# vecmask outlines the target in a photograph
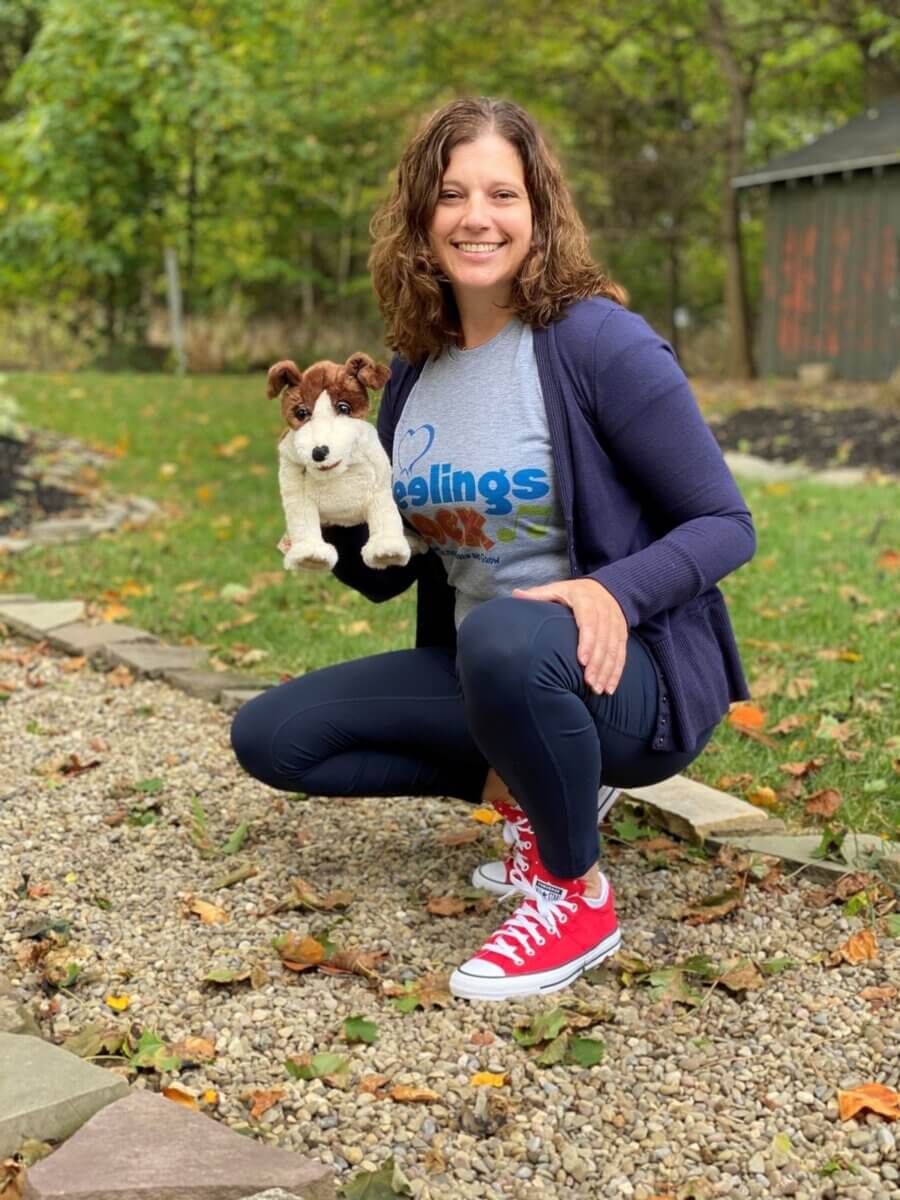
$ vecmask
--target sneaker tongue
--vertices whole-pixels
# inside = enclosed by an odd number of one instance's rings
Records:
[[[559,883],[553,882],[536,874],[532,880],[532,886],[539,900],[548,904],[555,904],[567,895],[567,889]]]

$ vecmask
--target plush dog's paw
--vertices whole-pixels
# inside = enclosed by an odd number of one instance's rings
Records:
[[[331,570],[337,562],[338,554],[334,546],[323,542],[304,542],[292,546],[284,557],[284,570],[311,570],[320,571]]]
[[[420,534],[405,529],[405,536],[412,554],[420,554],[427,553],[430,547],[425,539]]]
[[[371,568],[382,569],[391,566],[402,566],[408,563],[410,556],[410,548],[405,537],[398,538],[393,536],[370,537],[361,550],[361,556],[365,564]]]

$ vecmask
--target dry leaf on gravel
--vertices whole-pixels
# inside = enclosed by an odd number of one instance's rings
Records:
[[[435,840],[437,844],[454,847],[472,843],[478,840],[481,835],[481,830],[474,826],[452,831],[438,835]]]
[[[385,1084],[390,1080],[388,1076],[380,1074],[369,1074],[361,1077],[358,1083],[358,1092],[367,1094],[378,1095],[382,1092]]]
[[[839,1118],[845,1121],[850,1119],[863,1109],[867,1109],[891,1120],[900,1120],[900,1095],[890,1087],[877,1083],[867,1083],[851,1089],[838,1091]]]
[[[863,929],[854,934],[832,952],[827,959],[828,965],[834,966],[844,962],[853,965],[877,959],[878,955],[878,944],[877,939],[873,931],[869,929]]]
[[[863,989],[858,995],[875,1009],[885,1008],[891,1006],[898,996],[898,988],[891,986],[872,986]]]
[[[385,996],[391,998],[394,1007],[400,1012],[410,1012],[417,1008],[427,1009],[448,1007],[451,1003],[452,998],[449,991],[449,974],[432,972],[427,973],[417,980],[399,984],[385,980],[382,985],[382,991]]]
[[[429,1103],[441,1100],[441,1096],[429,1088],[406,1085],[397,1085],[387,1093],[389,1098],[400,1103]]]
[[[470,1041],[473,1045],[484,1046],[493,1044],[496,1039],[495,1034],[490,1030],[477,1031],[471,1035]]]
[[[173,1085],[162,1089],[161,1095],[167,1099],[195,1111],[199,1111],[199,1105],[195,1097],[190,1093],[179,1087]]]
[[[250,1110],[250,1117],[254,1120],[259,1120],[263,1114],[285,1097],[286,1093],[283,1089],[256,1090],[251,1092],[246,1098],[251,1101]]]
[[[746,793],[746,800],[755,806],[766,809],[773,809],[778,807],[780,802],[775,792],[771,787],[765,786],[759,786]]]
[[[295,972],[318,969],[327,974],[355,974],[371,979],[376,977],[373,969],[387,956],[385,951],[373,951],[345,950],[331,943],[322,943],[308,935],[300,936],[288,933],[275,938],[273,944],[286,968]]]
[[[189,893],[182,898],[183,912],[185,916],[196,915],[200,917],[202,923],[207,924],[226,923],[229,919],[225,911],[219,907],[203,900]]]
[[[805,697],[815,685],[815,679],[811,676],[803,676],[801,675],[789,680],[785,690],[787,698],[792,699],[799,699]]]
[[[213,1041],[195,1036],[189,1036],[173,1044],[171,1048],[172,1052],[185,1062],[199,1063],[212,1061],[215,1057],[215,1047]]]
[[[80,774],[86,771],[101,766],[100,760],[93,760],[83,764],[76,753],[70,753],[68,762],[61,769],[61,774],[65,776],[72,776]]]
[[[667,836],[659,836],[651,838],[636,840],[632,845],[647,857],[660,856],[671,862],[684,858],[684,847]]]
[[[481,914],[491,910],[494,904],[493,900],[490,896],[478,895],[460,897],[449,895],[443,896],[428,896],[425,905],[426,910],[434,915],[449,917],[458,916],[468,911]]]
[[[314,887],[301,877],[295,877],[290,880],[290,893],[267,911],[267,915],[292,910],[323,911],[333,911],[347,908],[354,898],[354,893],[347,891],[336,891],[324,894],[317,892]]]
[[[495,1073],[484,1071],[472,1075],[470,1082],[473,1086],[488,1086],[498,1088],[506,1085],[506,1075],[501,1073]]]
[[[472,819],[480,823],[489,825],[498,823],[504,820],[503,816],[493,808],[484,808],[480,807],[472,810],[470,815]]]
[[[743,900],[743,894],[740,889],[734,888],[685,906],[677,912],[677,918],[684,920],[691,925],[705,924],[726,916],[739,907]]]

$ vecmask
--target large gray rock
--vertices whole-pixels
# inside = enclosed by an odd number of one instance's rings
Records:
[[[41,1037],[41,1030],[30,1010],[18,1000],[13,988],[4,977],[0,975],[0,1033]]]
[[[129,1087],[123,1077],[83,1061],[74,1055],[36,1037],[0,1033],[0,1158],[14,1154],[25,1139],[32,1138],[44,1141],[58,1141],[66,1138],[109,1103],[127,1093]]]
[[[302,1200],[333,1200],[335,1193],[331,1169],[290,1152],[268,1147],[236,1133],[212,1119],[146,1091],[133,1091],[129,1096],[102,1110],[62,1147],[28,1171],[22,1195],[23,1200],[243,1200],[269,1188],[281,1188]]]
[[[104,622],[93,625],[80,621],[54,629],[49,636],[51,644],[71,654],[82,655],[92,655],[101,651],[107,646],[121,642],[138,643],[156,643],[157,639],[150,633],[130,626]]]
[[[0,604],[0,619],[27,636],[40,639],[52,629],[81,620],[84,614],[85,607],[83,601],[13,601]]]
[[[163,672],[166,681],[190,695],[216,703],[220,701],[223,692],[248,687],[249,682],[248,677],[236,673],[195,670],[168,670]]]
[[[200,668],[206,661],[205,651],[193,647],[138,643],[120,643],[105,647],[104,658],[115,665],[124,665],[137,673],[155,678],[170,670],[187,670]]]
[[[647,787],[624,789],[625,794],[650,806],[668,831],[682,837],[700,839],[718,833],[736,831],[753,831],[766,827],[770,820],[764,811],[730,794],[708,786],[681,775],[676,775],[664,781]]]
[[[220,697],[220,703],[226,712],[236,712],[246,703],[262,694],[264,689],[260,690],[244,687],[224,689]]]
[[[715,846],[726,843],[751,852],[776,856],[791,865],[805,868],[805,878],[831,882],[851,872],[883,869],[882,864],[900,851],[898,844],[887,842],[876,835],[849,833],[843,842],[841,860],[811,858],[821,841],[820,834],[788,835],[729,835],[708,839],[708,845]]]

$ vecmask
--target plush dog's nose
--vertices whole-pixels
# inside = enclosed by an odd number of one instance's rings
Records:
[[[329,447],[324,445],[312,448],[311,456],[314,462],[321,463],[329,456]]]

